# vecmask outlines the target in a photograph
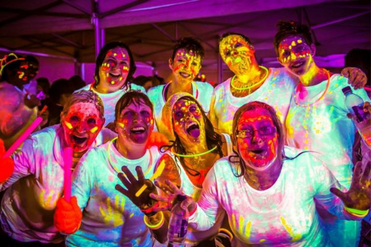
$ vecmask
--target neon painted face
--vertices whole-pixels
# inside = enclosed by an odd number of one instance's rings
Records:
[[[130,68],[130,58],[127,50],[121,47],[117,47],[108,51],[104,60],[99,70],[99,74],[101,83],[104,83],[105,87],[118,89],[122,87],[126,81]]]
[[[151,108],[141,101],[139,105],[134,103],[132,103],[123,109],[120,115],[119,119],[116,123],[116,129],[119,135],[123,137],[122,140],[127,140],[129,143],[142,144],[146,143],[149,137],[152,132],[154,124],[153,114]]]
[[[85,102],[80,102],[72,105],[69,109],[66,115],[62,116],[61,121],[63,127],[65,139],[68,144],[72,146],[75,153],[79,153],[84,154],[92,144],[102,128],[104,121],[100,116],[98,110],[94,104]]]
[[[232,72],[233,72],[237,75],[244,74],[250,71],[251,63],[251,59],[254,55],[255,51],[251,45],[247,42],[239,35],[229,35],[221,40],[219,44],[219,51],[222,58]]]
[[[305,74],[309,70],[310,66],[314,63],[312,55],[312,52],[311,48],[301,36],[289,36],[280,42],[278,50],[279,54],[278,58],[281,64],[290,72],[295,75],[299,76]]]
[[[39,68],[38,64],[32,63],[27,61],[23,61],[20,66],[17,72],[18,79],[20,79],[23,83],[27,84],[31,80],[35,78],[38,72]]]
[[[259,108],[254,110],[244,112],[239,118],[235,135],[237,140],[237,144],[238,152],[245,162],[247,166],[256,170],[262,171],[268,168],[274,161],[276,159],[278,147],[278,135],[270,114],[266,109]]]
[[[173,120],[174,130],[181,139],[185,139],[188,140],[190,136],[192,140],[198,139],[200,137],[201,133],[204,129],[204,122],[201,110],[195,102],[185,99],[179,99],[175,104],[173,108],[172,114]]]
[[[201,68],[201,57],[198,55],[194,55],[196,54],[192,51],[188,51],[188,52],[184,49],[178,49],[174,58],[174,59],[170,65],[170,67],[176,80],[184,82],[192,82],[193,80],[199,72]]]

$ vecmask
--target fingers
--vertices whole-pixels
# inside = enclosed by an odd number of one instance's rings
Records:
[[[149,195],[152,199],[154,199],[161,202],[165,202],[167,203],[169,198],[165,196],[159,195],[152,193]]]
[[[358,161],[355,166],[352,179],[352,183],[355,182],[359,182],[362,175],[362,162],[360,161]]]
[[[123,166],[122,169],[122,170],[125,174],[127,178],[130,182],[132,184],[138,181],[136,179],[134,176],[128,168],[127,166]]]
[[[130,198],[130,194],[129,194],[128,190],[126,190],[120,185],[116,184],[115,189],[126,196],[126,197]]]
[[[371,173],[370,175],[371,169],[371,162],[368,162],[366,165],[366,166],[360,180],[360,187],[368,189],[371,185]],[[360,163],[362,162],[357,162],[357,164]]]
[[[128,180],[123,174],[124,173],[120,173],[117,175],[120,180],[125,186],[127,189],[131,189],[129,188],[134,187],[132,185]]]
[[[165,182],[170,188],[174,194],[183,194],[182,190],[181,190],[173,183],[168,180],[165,181]]]
[[[329,189],[331,190],[329,191],[338,197],[344,202],[344,201],[346,197],[345,193],[344,193],[338,189],[333,187],[334,188]]]
[[[142,167],[138,166],[137,165],[136,170],[138,178],[138,180],[139,182],[144,183],[145,178],[141,168]]]

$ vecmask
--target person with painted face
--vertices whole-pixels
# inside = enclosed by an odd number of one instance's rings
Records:
[[[114,130],[115,110],[116,104],[123,94],[130,90],[136,90],[144,92],[146,91],[143,87],[129,83],[133,80],[133,76],[136,70],[134,58],[128,46],[121,42],[112,42],[105,45],[100,51],[96,60],[96,65],[94,79],[96,80],[91,84],[89,84],[79,90],[91,90],[98,94],[98,95],[103,101],[105,111],[104,114],[106,121],[105,125]]]
[[[189,217],[189,225],[198,230],[207,230],[214,225],[217,218],[221,211],[226,211],[235,239],[234,246],[244,246],[248,244],[280,246],[332,246],[324,230],[315,206],[315,200],[333,214],[349,220],[360,220],[367,214],[371,201],[371,179],[369,174],[371,170],[371,162],[367,164],[367,168],[362,172],[361,166],[357,165],[350,189],[346,192],[341,191],[342,188],[330,171],[312,153],[284,146],[285,139],[283,126],[273,107],[261,102],[254,101],[246,104],[239,108],[234,117],[232,138],[234,146],[235,154],[218,160],[208,173],[203,184],[201,196],[196,205],[192,199],[185,200],[183,206],[187,206],[191,212],[196,211]],[[172,188],[167,197],[151,194],[152,198],[165,202],[171,207],[172,200],[177,194],[184,193],[173,184],[167,183]]]
[[[256,100],[268,103],[274,107],[282,122],[285,120],[297,80],[296,78],[282,68],[268,68],[259,65],[255,53],[255,49],[250,40],[242,34],[236,33],[226,33],[221,38],[219,44],[219,52],[221,57],[228,67],[235,75],[219,85],[214,89],[211,103],[209,116],[210,120],[218,132],[232,134],[232,125],[233,117],[238,108],[247,102]],[[350,82],[358,87],[363,87],[367,81],[365,74],[361,70],[354,68],[346,68],[342,71],[350,78]]]
[[[159,132],[165,134],[169,139],[171,136],[168,129],[163,123],[161,119],[162,115],[162,110],[167,100],[170,99],[173,94],[183,92],[188,93],[198,100],[200,104],[206,113],[209,112],[211,97],[213,88],[209,83],[205,82],[194,81],[201,68],[202,60],[204,56],[204,49],[197,39],[190,37],[186,37],[177,41],[173,49],[172,57],[169,60],[169,67],[172,72],[172,80],[166,84],[151,88],[148,92],[149,97],[154,106],[154,115],[157,129]]]
[[[13,154],[14,166],[14,172],[6,182],[0,185],[1,190],[7,189],[2,200],[0,220],[2,229],[10,238],[10,246],[39,246],[48,245],[64,246],[64,237],[58,232],[53,223],[53,216],[58,199],[63,195],[64,169],[63,151],[65,147],[73,147],[73,164],[75,165],[82,155],[91,147],[106,142],[117,135],[108,129],[102,129],[104,122],[103,114],[104,110],[102,102],[98,96],[92,91],[81,91],[73,94],[66,103],[61,114],[61,124],[49,127],[37,132],[27,139],[19,150]]]
[[[187,93],[176,93],[170,97],[164,106],[162,113],[162,121],[169,130],[172,136],[170,139],[174,143],[163,147],[171,150],[174,155],[178,158],[178,164],[177,168],[180,179],[180,187],[184,193],[191,197],[196,201],[199,199],[203,183],[207,174],[217,160],[232,153],[232,143],[229,135],[225,134],[221,135],[215,132],[213,127],[201,105],[193,96]],[[223,213],[218,216],[217,222],[212,229],[205,232],[196,231],[189,229],[187,235],[186,242],[192,246],[199,244],[213,246],[214,237],[218,234],[223,222],[224,216]],[[227,229],[229,224],[226,224]]]
[[[29,81],[23,81],[22,76],[23,72],[19,71],[23,61],[25,61],[23,57],[18,57],[15,53],[11,53],[4,56],[0,63],[1,67],[0,72],[0,97],[3,99],[0,105],[0,138],[2,138],[6,149],[10,147],[19,137],[32,123],[36,119],[38,110],[37,107],[40,103],[39,99],[34,95],[28,94],[24,89],[24,85]]]
[[[278,31],[275,37],[274,44],[278,60],[285,69],[299,80],[299,84],[296,86],[294,96],[291,102],[285,125],[287,132],[288,145],[298,148],[315,152],[342,185],[346,188],[350,188],[353,167],[352,158],[352,150],[356,129],[352,120],[346,116],[349,111],[345,103],[345,97],[341,89],[348,86],[348,79],[338,74],[333,74],[323,68],[318,67],[313,59],[316,49],[309,28],[304,25],[300,25],[292,21],[290,22],[281,21],[278,25]],[[351,222],[335,219],[330,215],[324,215],[328,232],[335,246],[358,246],[360,230],[360,222]],[[365,90],[352,88],[353,92],[361,97],[365,102],[370,101]]]
[[[162,213],[150,214],[155,201],[148,197],[149,192],[155,192],[156,188],[152,186],[147,191],[143,192],[145,200],[134,196],[132,201],[115,189],[115,185],[119,183],[124,173],[136,171],[139,175],[136,179],[133,175],[127,178],[133,180],[143,180],[153,175],[157,163],[163,155],[155,146],[148,148],[148,143],[154,126],[153,107],[146,94],[136,91],[129,91],[123,95],[116,105],[115,118],[116,129],[118,137],[105,144],[91,150],[80,160],[75,172],[72,185],[72,195],[71,202],[67,202],[63,197],[58,203],[55,218],[55,224],[60,231],[68,234],[66,241],[66,246],[152,246],[153,242],[150,231],[142,219],[146,214],[146,221],[155,221],[154,225],[163,223],[164,218]],[[128,191],[128,193],[136,193],[139,188]]]

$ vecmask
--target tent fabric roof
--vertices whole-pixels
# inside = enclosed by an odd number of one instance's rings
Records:
[[[184,36],[195,36],[201,40],[206,50],[203,66],[205,70],[216,71],[218,58],[218,41],[220,36],[227,31],[240,32],[250,37],[257,51],[257,56],[261,62],[268,61],[273,61],[275,56],[272,43],[278,20],[296,20],[311,26],[317,46],[317,55],[322,56],[337,54],[345,54],[353,48],[371,49],[371,34],[370,30],[371,16],[371,9],[369,0],[352,1],[348,0],[264,0],[179,0],[175,1],[165,0],[141,0],[137,1],[97,0],[22,0],[18,1],[0,1],[0,48],[11,50],[19,50],[43,53],[64,57],[71,57],[80,62],[93,62],[95,58],[95,45],[94,20],[98,19],[100,28],[104,29],[105,42],[120,40],[126,43],[131,47],[136,60],[148,63],[160,70],[164,69],[168,70],[167,65],[171,52],[174,40]]]

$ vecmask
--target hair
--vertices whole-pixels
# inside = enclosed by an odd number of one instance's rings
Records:
[[[71,86],[74,90],[74,91],[78,90],[82,88],[86,85],[86,83],[79,75],[76,75],[72,76],[69,80],[69,84],[70,82]]]
[[[176,53],[179,49],[184,49],[188,52],[192,50],[196,56],[197,55],[200,56],[201,60],[201,62],[204,57],[204,55],[205,51],[199,40],[193,37],[184,37],[176,41],[176,43],[173,48],[173,51],[171,59],[174,60]]]
[[[143,103],[149,107],[153,113],[153,105],[149,99],[147,95],[140,91],[136,91],[132,90],[127,92],[119,99],[119,100],[116,105],[115,110],[115,121],[119,121],[120,115],[123,109],[125,109],[128,105],[132,104],[137,105],[143,104]]]
[[[223,156],[222,147],[223,143],[221,135],[216,132],[215,131],[213,126],[202,107],[196,99],[191,96],[183,96],[178,99],[175,103],[182,99],[185,100],[189,100],[197,104],[198,108],[200,109],[204,120],[205,127],[206,141],[208,149],[211,149],[217,145],[217,149],[213,151],[218,153],[222,158]],[[181,154],[185,154],[186,150],[181,143],[180,138],[172,127],[172,131],[174,132],[175,140],[169,142],[173,143],[169,145],[165,145],[161,147],[161,151],[164,152],[172,148],[174,152]],[[184,157],[179,157],[181,162],[186,170],[193,176],[198,176],[199,172],[187,166],[184,161]],[[172,114],[170,114],[171,122],[173,121]],[[173,123],[172,126],[173,128]]]
[[[94,79],[95,79],[94,86],[95,88],[100,82],[99,71],[102,64],[109,50],[119,47],[126,49],[128,53],[130,60],[130,66],[128,76],[126,80],[124,85],[127,87],[129,82],[133,79],[133,76],[136,70],[136,66],[135,63],[134,58],[131,51],[127,45],[121,42],[111,42],[102,47],[100,51],[96,60],[96,65]]]
[[[65,105],[64,103],[62,114],[66,115],[71,106],[77,103],[83,102],[84,103],[92,103],[96,108],[99,112],[99,116],[104,119],[104,108],[103,103],[101,99],[97,94],[90,90],[80,90],[82,91],[75,92],[69,97],[66,103]]]
[[[11,76],[15,76],[17,72],[15,71],[20,68],[21,62],[25,60],[25,58],[17,55],[14,53],[9,53],[2,58],[1,61],[0,66],[1,64],[0,73],[0,81],[8,81],[10,75]]]
[[[282,124],[273,107],[265,103],[257,101],[253,101],[245,104],[239,108],[235,114],[233,120],[232,131],[232,137],[233,143],[236,143],[237,128],[238,122],[242,114],[243,114],[247,111],[252,111],[259,108],[266,109],[269,113],[273,122],[273,123],[277,130],[278,138],[278,150],[277,157],[285,158],[284,150],[285,136],[284,128]],[[231,155],[228,160],[232,163],[237,163],[240,167],[242,173],[234,175],[238,177],[244,175],[245,171],[245,167],[243,159],[239,155],[238,149],[234,151],[235,155]]]
[[[39,61],[38,60],[35,56],[29,55],[25,57],[25,61],[29,63],[34,63],[38,65],[39,65]]]
[[[299,24],[294,21],[279,21],[277,25],[278,30],[275,36],[273,44],[274,44],[275,51],[277,56],[279,56],[278,48],[281,41],[287,37],[289,36],[298,35],[302,36],[305,39],[306,43],[310,45],[314,43],[312,37],[310,28],[306,25]]]
[[[37,85],[41,86],[42,89],[45,95],[48,96],[49,94],[50,88],[50,84],[49,80],[45,77],[40,77],[36,79],[37,83]]]
[[[219,42],[223,40],[225,38],[232,35],[237,35],[242,37],[246,42],[252,46],[252,43],[250,39],[244,35],[240,33],[232,32],[227,32],[223,34],[220,39]]]

